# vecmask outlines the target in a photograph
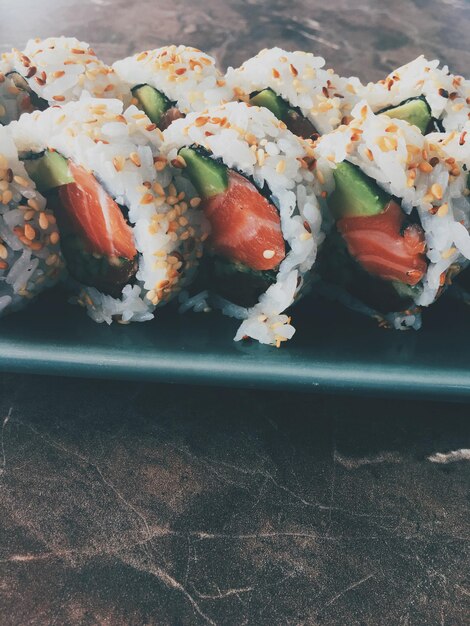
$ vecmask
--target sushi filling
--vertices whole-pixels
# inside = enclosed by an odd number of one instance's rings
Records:
[[[392,118],[403,120],[419,128],[420,132],[424,135],[434,132],[442,132],[443,128],[441,122],[431,115],[431,109],[425,97],[420,96],[407,99],[396,106],[392,106],[381,109],[377,114],[385,114]]]
[[[45,195],[56,218],[61,236],[61,247],[70,275],[82,284],[94,287],[104,293],[117,298],[125,285],[132,281],[137,271],[137,251],[135,247],[131,228],[126,221],[122,209],[103,188],[91,173],[55,152],[47,151],[24,160],[26,169],[40,191]]]
[[[314,126],[301,112],[299,108],[295,107],[291,107],[289,103],[271,89],[266,87],[266,89],[250,94],[249,104],[264,107],[270,110],[277,118],[285,123],[287,128],[295,135],[305,139],[314,138],[318,138],[319,134]]]
[[[147,84],[135,86],[131,91],[133,96],[136,100],[138,105],[146,114],[151,121],[163,132],[171,123],[177,119],[185,117],[176,106],[176,103],[170,101],[162,92]]]
[[[210,259],[206,261],[206,271],[217,292],[240,306],[250,307],[255,305],[259,297],[276,279],[277,269],[286,255],[286,246],[281,229],[279,211],[257,188],[249,179],[234,170],[230,169],[221,162],[212,158],[201,147],[180,148],[179,155],[185,162],[185,174],[196,188],[202,200],[201,207],[211,226],[211,234],[209,239]]]
[[[369,305],[384,313],[408,307],[421,290],[420,283],[426,274],[427,268],[425,235],[422,227],[405,214],[398,201],[381,190],[374,181],[365,175],[356,166],[343,161],[334,172],[336,188],[327,201],[336,221],[336,232],[327,246],[326,272],[335,280]]]

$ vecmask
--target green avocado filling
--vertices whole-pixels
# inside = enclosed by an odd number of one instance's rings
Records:
[[[34,155],[24,158],[23,162],[26,170],[38,189],[43,194],[59,186],[74,182],[74,180],[69,171],[68,162],[63,156],[56,152],[48,150],[46,150],[38,155]]]
[[[371,178],[367,176],[356,166],[346,161],[339,163],[333,173],[335,184],[335,190],[328,199],[328,205],[333,214],[336,219],[340,219],[344,217],[372,216],[377,215],[383,212],[386,206],[391,201],[391,196],[382,190]]]
[[[159,124],[164,113],[173,106],[172,105],[171,101],[161,92],[147,84],[137,86],[132,89],[132,94],[138,101],[142,109],[151,121],[153,123],[157,125]]]
[[[307,139],[317,134],[315,127],[307,118],[303,116],[299,109],[290,106],[288,102],[278,95],[269,87],[258,92],[252,93],[248,102],[252,105],[267,108],[280,120],[284,122],[289,130],[296,135]]]
[[[424,97],[420,97],[407,100],[397,106],[388,107],[378,112],[388,115],[388,117],[403,120],[417,127],[423,135],[430,131],[429,130],[432,120],[431,110],[427,102]]]
[[[226,166],[206,155],[202,154],[192,147],[184,147],[179,150],[178,155],[182,157],[186,164],[184,172],[196,189],[203,200],[227,191],[228,186],[228,175]]]

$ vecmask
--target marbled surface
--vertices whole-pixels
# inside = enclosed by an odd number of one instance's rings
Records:
[[[233,390],[117,383],[4,376],[0,387],[3,428],[0,443],[0,599],[2,624],[235,624],[417,624],[467,624],[470,610],[468,493],[470,474],[470,460],[441,463],[437,454],[470,446],[468,406],[326,397]]]
[[[0,625],[119,625],[254,624],[468,625],[470,610],[469,556],[470,420],[468,406],[394,400],[337,398],[308,395],[5,375],[0,380]],[[465,73],[470,64],[468,40],[470,4],[464,0],[375,2],[241,1],[217,2],[76,0],[0,1],[0,47],[21,46],[29,37],[65,34],[88,40],[107,62],[143,48],[181,41],[213,52],[223,66],[240,63],[244,58],[269,45],[308,49],[325,56],[338,71],[373,80],[422,52],[448,62],[455,72]]]

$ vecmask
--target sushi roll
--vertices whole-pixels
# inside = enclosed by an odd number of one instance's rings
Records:
[[[180,163],[182,176],[188,178],[198,191],[201,201],[200,208],[210,223],[211,233],[207,242],[205,267],[208,274],[207,283],[216,295],[210,300],[226,314],[243,320],[235,337],[236,341],[250,337],[262,343],[278,345],[291,338],[295,331],[285,311],[298,299],[310,280],[318,246],[322,239],[320,210],[312,185],[314,179],[303,142],[285,128],[285,124],[265,108],[233,102],[202,113],[191,113],[184,119],[175,121],[164,133],[164,152],[171,161]]]
[[[122,98],[123,93],[116,75],[112,69],[100,61],[89,45],[74,38],[61,37],[29,40],[23,51],[15,49],[10,53],[4,54],[0,66],[0,103],[5,109],[5,115],[0,120],[3,123],[18,119],[22,113],[45,109],[51,106],[77,100],[85,92],[94,97],[109,98]]]
[[[60,278],[63,266],[55,217],[46,206],[46,200],[36,189],[18,156],[17,149],[7,128],[0,128],[0,315],[20,309],[41,292],[57,283]]]
[[[439,67],[439,60],[428,61],[423,55],[392,72],[384,79],[376,83],[370,83],[361,90],[362,97],[367,100],[373,111],[379,113],[386,113],[389,117],[403,119],[417,126],[423,134],[439,131],[461,130],[470,118],[470,81],[460,76],[451,74],[447,66]]]
[[[95,321],[111,323],[114,319],[122,323],[152,319],[155,307],[169,301],[193,275],[201,252],[201,228],[199,216],[190,206],[192,192],[189,183],[178,189],[174,184],[171,168],[160,154],[160,137],[145,114],[133,106],[124,111],[120,100],[83,99],[57,108],[22,116],[20,120],[10,125],[27,170],[48,199],[56,217],[61,236],[62,248],[68,272],[78,285],[79,301]]]
[[[365,303],[364,311],[372,314],[382,322],[396,328],[419,327],[420,320],[415,307],[431,305],[454,275],[469,263],[470,255],[470,207],[460,202],[467,183],[466,173],[436,145],[435,140],[428,140],[415,125],[383,115],[375,115],[364,101],[355,107],[351,123],[318,140],[315,146],[316,176],[328,194],[327,201],[334,225],[325,245],[322,267],[325,276],[354,298],[355,308]]]
[[[288,129],[296,135],[306,138],[329,132],[339,126],[350,113],[355,103],[359,100],[358,93],[362,86],[358,78],[344,78],[337,75],[333,70],[324,68],[325,60],[313,54],[299,51],[291,52],[276,47],[262,50],[259,54],[243,63],[239,68],[229,68],[226,74],[227,85],[233,90],[234,98],[252,104],[265,107],[285,123]]]
[[[212,57],[195,48],[172,45],[153,50],[149,50],[115,62],[113,67],[122,82],[132,94],[134,104],[141,108],[159,129],[164,130],[173,120],[183,117],[191,112],[202,111],[208,107],[221,104],[231,99],[231,94],[220,71],[216,68],[215,61]]]

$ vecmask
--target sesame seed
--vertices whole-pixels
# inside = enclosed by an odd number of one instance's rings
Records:
[[[152,203],[154,198],[152,194],[151,193],[147,193],[143,195],[140,201],[141,204],[146,205]]]
[[[9,266],[7,265],[9,264],[4,261],[0,261],[0,270],[3,270],[8,269]]]
[[[65,96],[61,95],[55,95],[51,98],[56,101],[61,102],[65,101]]]
[[[24,178],[24,177],[17,175],[15,175],[13,179],[16,183],[24,187],[29,187],[30,185],[29,181]]]
[[[442,185],[436,183],[431,186],[430,193],[437,199],[442,199],[443,195]]]
[[[120,156],[118,157],[114,157],[113,159],[113,163],[114,167],[118,172],[122,170],[124,166],[125,161],[124,157]]]
[[[142,166],[141,165],[141,161],[139,156],[137,152],[131,152],[129,156],[129,159],[138,167]]]
[[[8,255],[8,251],[5,245],[1,244],[0,245],[0,259],[4,259],[3,260],[7,259]]]
[[[190,206],[193,208],[195,208],[200,205],[201,201],[202,201],[201,198],[197,197],[195,197],[190,200]]]
[[[38,202],[35,198],[29,198],[27,202],[28,206],[29,206],[33,209],[39,211],[41,207],[40,206]]]
[[[164,196],[165,194],[164,190],[161,184],[157,182],[156,181],[153,185],[153,189],[155,192],[156,193],[161,196]]]
[[[432,165],[426,161],[419,163],[419,170],[425,173],[429,173],[434,170],[433,169]]]
[[[275,254],[275,252],[276,251],[267,249],[263,251],[263,257],[268,260],[273,258]]]
[[[447,203],[443,203],[439,208],[437,211],[437,215],[440,217],[444,217],[448,212],[449,208]]]
[[[272,70],[272,74],[274,78],[278,79],[280,78],[280,74],[278,70],[274,68]]]
[[[380,136],[376,141],[376,142],[380,149],[384,152],[395,150],[397,149],[397,140],[393,137],[384,136]]]
[[[50,234],[50,243],[54,245],[57,244],[60,238],[59,233],[56,231],[55,231]]]
[[[276,168],[276,172],[280,174],[282,174],[285,170],[286,164],[285,160],[281,160],[277,163]]]
[[[455,247],[451,247],[442,253],[441,256],[443,259],[447,259],[451,257],[457,250]]]
[[[34,240],[36,236],[36,232],[34,228],[28,223],[26,223],[24,227],[24,235],[29,241],[33,241]]]
[[[2,202],[5,206],[6,205],[12,200],[13,196],[12,191],[8,189],[2,193]]]
[[[47,216],[44,212],[41,212],[39,216],[39,225],[41,229],[45,230],[48,228],[49,224],[49,222]]]

